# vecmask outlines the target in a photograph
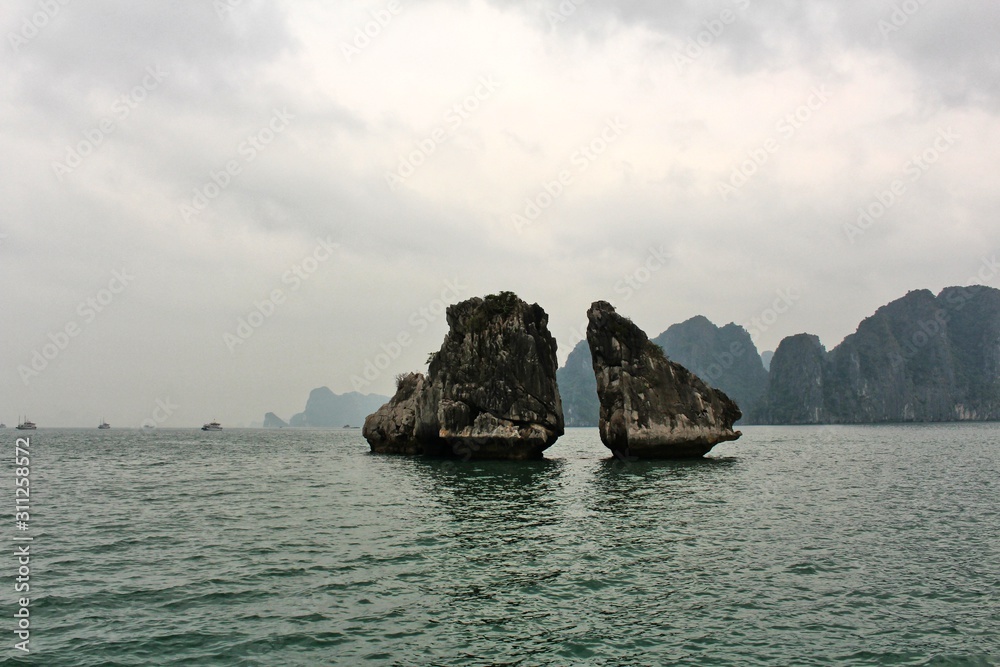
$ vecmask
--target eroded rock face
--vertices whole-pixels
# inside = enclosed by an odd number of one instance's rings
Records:
[[[366,418],[362,431],[373,453],[415,455],[424,453],[426,445],[437,440],[437,406],[436,395],[427,378],[421,373],[411,373],[397,380],[397,392],[384,406]]]
[[[548,316],[539,305],[529,305],[510,292],[473,299],[449,307],[446,314],[450,329],[439,351],[432,356],[427,377],[414,373],[400,380],[396,396],[365,421],[364,435],[376,453],[449,455],[482,459],[537,459],[564,431],[563,411],[556,381],[556,342],[547,329]]]
[[[739,438],[742,434],[732,426],[741,416],[740,408],[724,393],[710,387],[684,367],[668,360],[660,347],[650,342],[645,333],[606,302],[598,301],[589,309],[587,338],[591,351],[600,405],[600,432],[603,443],[618,456],[645,458],[694,458],[703,456],[718,443]]]

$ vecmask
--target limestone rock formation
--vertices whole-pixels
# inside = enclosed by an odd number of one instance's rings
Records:
[[[710,387],[684,367],[668,360],[660,347],[651,342],[644,332],[627,319],[619,315],[609,303],[598,300],[588,311],[587,341],[590,346],[600,405],[600,434],[605,445],[617,455],[642,458],[696,458],[704,455],[720,442],[738,439],[742,433],[733,429],[733,423],[741,417],[741,410],[725,393]]]
[[[768,372],[764,362],[748,332],[742,327],[732,323],[719,327],[703,316],[696,316],[684,322],[673,325],[651,341],[661,347],[669,359],[682,365],[714,387],[723,391],[743,408],[743,423],[747,422],[755,406],[760,405],[768,387]],[[557,374],[567,427],[599,426],[599,406],[590,350],[585,339],[575,347]]]
[[[440,396],[433,391],[427,378],[421,373],[411,373],[397,379],[397,391],[390,401],[366,418],[364,423],[363,434],[374,453],[412,455],[424,453],[428,445],[434,445],[435,450],[440,449],[437,416],[437,400]]]
[[[556,381],[556,342],[547,329],[548,316],[538,304],[528,305],[511,292],[475,298],[448,307],[447,318],[450,329],[439,351],[431,356],[427,377],[417,373],[400,378],[395,396],[365,421],[364,434],[374,452],[387,453],[447,455],[481,459],[537,459],[564,431],[563,411]]]

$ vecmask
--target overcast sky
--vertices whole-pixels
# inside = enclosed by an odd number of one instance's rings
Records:
[[[0,274],[3,279],[0,418],[10,426],[25,412],[42,426],[94,425],[103,416],[115,426],[200,424],[214,418],[233,426],[300,411],[312,387],[391,394],[395,373],[421,369],[446,332],[442,305],[506,289],[545,307],[563,359],[578,339],[591,301],[608,299],[652,336],[697,314],[746,326],[763,352],[795,332],[815,332],[830,349],[878,307],[912,290],[978,282],[1000,287],[997,162],[1000,151],[1000,6],[993,0],[944,2],[727,0],[708,2],[557,0],[314,2],[208,0],[175,2],[30,0],[5,2],[0,10]]]

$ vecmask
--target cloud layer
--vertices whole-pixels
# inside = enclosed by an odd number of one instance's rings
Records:
[[[708,3],[475,1],[337,3],[230,0],[159,7],[109,0],[83,4],[38,0],[8,3],[0,13],[6,48],[2,54],[0,270],[4,279],[3,421],[26,411],[44,425],[86,424],[103,416],[116,425],[139,425],[167,398],[175,407],[166,425],[255,422],[269,409],[289,417],[315,386],[389,394],[395,373],[421,368],[445,332],[444,304],[508,288],[546,308],[563,359],[577,339],[590,302],[607,298],[652,334],[696,314],[750,328],[763,351],[787,335],[808,330],[832,347],[876,307],[911,290],[974,282],[999,283],[992,259],[1000,244],[992,158],[999,153],[1000,8],[990,2],[783,3],[740,0]]]

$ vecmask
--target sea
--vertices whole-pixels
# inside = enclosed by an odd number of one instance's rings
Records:
[[[372,455],[359,430],[153,430],[41,429],[32,433],[0,432],[6,446],[7,546],[0,557],[2,663],[59,666],[490,666],[837,665],[1000,666],[1000,423],[878,426],[744,427],[742,439],[716,447],[703,461],[645,462],[609,458],[596,429],[570,429],[538,462],[474,462]],[[14,526],[15,480],[26,474],[30,481],[30,517],[23,531]],[[29,593],[15,592],[20,547],[30,551]],[[15,438],[30,435],[29,471],[15,471]],[[17,649],[22,597],[27,597],[29,643]]]

